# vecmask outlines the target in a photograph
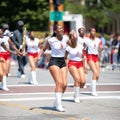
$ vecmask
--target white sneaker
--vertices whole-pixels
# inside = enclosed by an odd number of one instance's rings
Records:
[[[7,91],[8,91],[10,90],[6,87],[2,87],[2,90]]]
[[[80,103],[80,101],[79,97],[74,97],[74,102],[79,103]]]
[[[53,107],[57,108],[56,107],[57,102],[55,101],[54,100]],[[65,110],[65,106],[61,106],[64,108]]]
[[[25,78],[25,74],[23,74],[19,77],[24,78]]]
[[[8,73],[8,76],[11,76],[11,73]]]
[[[86,83],[83,88],[87,88]]]
[[[57,104],[56,102],[55,106],[56,110],[60,112],[65,112],[65,110],[62,106],[61,104]]]
[[[28,81],[28,84],[33,84],[33,82],[32,81]]]
[[[38,84],[38,82],[35,82],[29,81],[28,84],[35,85],[37,86]]]
[[[33,84],[37,86],[38,84],[38,82],[34,82]]]
[[[80,101],[79,96],[77,96],[74,94],[73,98],[74,96],[74,102],[79,103],[80,103]]]
[[[98,96],[97,92],[91,92],[91,95],[94,96]]]

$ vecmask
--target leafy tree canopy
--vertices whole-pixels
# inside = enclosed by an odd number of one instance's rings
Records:
[[[94,24],[97,25],[97,26],[102,28],[103,27],[107,24],[111,23],[112,21],[113,16],[117,16],[120,15],[120,1],[118,0],[85,0],[85,5],[80,4],[80,1],[82,0],[69,0],[65,2],[65,10],[69,11],[72,14],[82,14],[84,17],[85,18],[89,17],[93,19],[95,21]],[[76,7],[73,7],[74,6]]]
[[[16,24],[19,19],[23,20],[26,26],[29,30],[36,30],[41,31],[48,30],[49,18],[49,1],[47,0],[0,0],[0,24],[4,23],[8,23],[10,25],[10,29],[14,30],[16,28]]]

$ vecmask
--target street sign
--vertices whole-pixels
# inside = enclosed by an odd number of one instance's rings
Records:
[[[63,16],[64,12],[53,11],[51,12],[50,13],[50,21],[62,21],[63,20]]]

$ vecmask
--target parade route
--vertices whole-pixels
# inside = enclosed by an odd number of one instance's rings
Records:
[[[17,66],[12,66],[11,71],[11,75],[8,79],[8,87],[11,91],[6,91],[0,90],[0,120],[35,120],[33,119],[40,120],[119,120],[120,118],[120,113],[119,115],[120,107],[120,74],[119,76],[120,71],[119,70],[113,71],[107,71],[101,72],[101,77],[99,82],[98,83],[97,87],[98,95],[97,97],[91,96],[90,91],[90,83],[89,79],[91,75],[90,74],[88,75],[87,88],[85,88],[81,89],[80,94],[80,98],[81,102],[79,103],[74,103],[73,98],[73,81],[70,75],[69,77],[68,86],[66,91],[64,95],[63,96],[63,104],[65,107],[66,111],[64,112],[60,112],[56,111],[53,105],[55,99],[54,96],[54,87],[55,89],[54,83],[50,75],[48,70],[38,69],[37,70],[37,77],[39,85],[37,86],[31,85],[27,83],[27,79],[29,75],[29,66],[26,67],[26,78],[22,78],[22,79],[17,77]]]

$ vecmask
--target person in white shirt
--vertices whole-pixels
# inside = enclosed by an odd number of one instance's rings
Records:
[[[38,83],[36,77],[36,68],[38,60],[38,55],[40,48],[40,40],[39,39],[35,37],[34,31],[32,31],[29,33],[29,37],[26,38],[26,42],[27,50],[28,61],[30,65],[31,69],[28,81],[29,84],[38,85]]]
[[[49,63],[48,68],[54,80],[56,86],[55,89],[55,98],[56,96],[55,105],[54,103],[56,110],[57,110],[61,112],[64,112],[65,110],[64,106],[63,108],[61,101],[62,103],[62,96],[66,89],[67,85],[67,68],[65,60],[65,52],[67,44],[68,39],[64,36],[63,37],[64,32],[63,27],[59,25],[57,25],[55,31],[56,32],[55,35],[47,40],[46,43],[43,48],[40,52],[39,57],[41,57],[46,49],[50,47],[51,49],[51,57]]]
[[[3,30],[4,29],[0,28],[0,58],[1,60],[0,65],[1,63],[0,68],[0,74],[1,78],[0,76],[2,83],[2,89],[6,91],[10,90],[7,88],[7,77],[9,72],[10,66],[10,53],[14,54],[15,55],[22,55],[22,54],[15,46],[11,40],[8,36],[3,36]],[[10,50],[10,47],[17,52],[16,54],[14,51]]]
[[[85,37],[85,28],[86,27],[82,26],[80,28],[79,26],[78,33],[79,33],[78,37],[78,41],[84,48],[83,50],[84,58],[85,69],[86,67],[85,71],[86,81],[87,79],[88,70],[87,72],[88,65],[87,62],[87,48],[86,44],[85,44],[87,39],[89,38]],[[86,88],[87,87],[85,83],[84,88]]]
[[[69,71],[72,76],[74,80],[74,100],[76,103],[80,102],[79,98],[80,88],[83,88],[86,82],[85,74],[84,70],[85,72],[84,62],[83,47],[84,49],[83,45],[79,44],[78,39],[78,37],[74,31],[72,30],[70,33],[68,44],[67,48],[66,49],[66,61],[68,58],[68,67]]]
[[[9,30],[9,25],[6,23],[2,25],[2,28],[3,28],[3,36],[7,36],[10,37],[11,39],[12,33],[10,32],[10,30]],[[8,76],[11,76],[11,73],[10,72],[8,73]],[[10,57],[12,57],[11,55]],[[9,70],[9,71],[11,71]],[[10,68],[10,67],[9,67]]]
[[[11,37],[12,35],[12,34],[9,29],[9,25],[5,23],[5,24],[2,25],[3,31],[3,35],[6,36]]]
[[[96,87],[96,81],[98,81],[100,73],[100,67],[99,54],[103,49],[103,45],[101,40],[97,37],[96,36],[96,29],[94,28],[90,28],[90,34],[89,38],[86,42],[86,43],[88,50],[87,57],[87,61],[89,66],[92,71],[92,74],[93,72],[91,83],[92,81],[91,88],[91,93],[93,96],[97,96]]]

